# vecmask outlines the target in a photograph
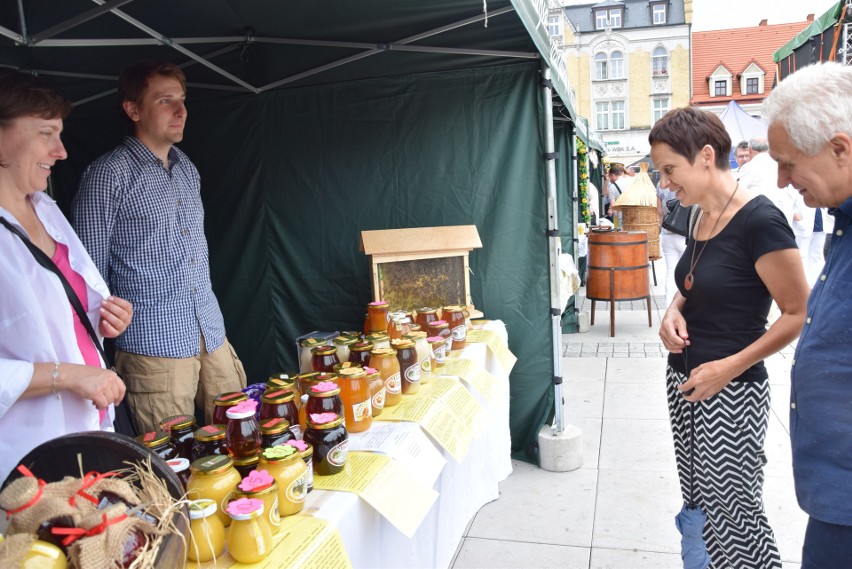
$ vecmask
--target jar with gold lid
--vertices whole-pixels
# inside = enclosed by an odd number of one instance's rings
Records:
[[[261,437],[261,448],[268,448],[285,444],[288,441],[296,438],[290,427],[289,421],[283,418],[271,418],[260,421]]]
[[[241,476],[234,467],[231,457],[223,455],[216,455],[199,458],[191,463],[190,469],[191,473],[186,488],[189,500],[209,499],[214,501],[218,506],[217,515],[224,525],[229,526],[231,519],[227,515],[225,511],[229,497],[241,480]]]
[[[312,349],[312,370],[316,372],[333,372],[334,365],[341,362],[340,361],[337,356],[337,351],[334,346],[325,345],[321,346],[318,346]]]
[[[216,514],[218,507],[215,501],[208,499],[191,500],[188,506],[190,521],[190,541],[187,547],[187,559],[200,562],[212,561],[223,553],[225,548],[225,527],[221,520]]]
[[[313,353],[313,348],[327,344],[327,341],[323,338],[307,338],[300,341],[300,372],[304,373],[313,371],[312,363]]]
[[[280,530],[281,520],[279,510],[279,487],[273,476],[266,469],[257,469],[249,472],[239,484],[232,495],[232,499],[247,498],[260,499],[264,504],[264,518],[268,524],[273,535],[277,534]]]
[[[418,325],[419,324],[424,331],[428,323],[439,319],[436,308],[425,306],[416,310],[415,321]]]
[[[369,365],[370,359],[370,351],[375,347],[372,343],[366,340],[362,340],[352,344],[350,347],[349,361],[355,363],[361,364],[363,366]]]
[[[246,394],[240,391],[227,392],[216,395],[213,400],[214,406],[211,424],[215,424],[226,425],[228,421],[226,414],[227,410],[248,398]]]
[[[372,421],[372,414],[370,388],[365,370],[359,367],[342,368],[338,375],[338,382],[344,412],[345,424],[348,431],[352,433],[363,432],[370,428]]]
[[[206,456],[217,455],[227,455],[228,452],[225,440],[227,430],[225,425],[212,424],[200,428],[195,431],[194,436],[195,441],[192,452],[193,460]]]
[[[391,348],[376,348],[371,353],[371,366],[379,371],[385,383],[385,396],[384,407],[389,407],[397,405],[401,400],[402,389],[399,363],[397,359],[397,351]]]
[[[307,492],[310,493],[313,489],[313,446],[303,440],[294,440],[288,441],[287,445],[291,446],[297,450],[307,469]]]
[[[351,346],[358,341],[357,338],[354,338],[340,335],[332,339],[332,342],[336,350],[338,361],[338,363],[345,362],[349,360]]]
[[[263,501],[257,499],[242,498],[229,502],[226,510],[233,522],[227,536],[228,553],[239,563],[248,564],[258,563],[266,558],[272,550],[273,544],[271,530],[263,519],[264,507]]]
[[[303,509],[306,496],[308,492],[308,468],[297,448],[289,444],[285,445],[264,449],[260,462],[260,468],[266,471],[275,479],[278,489],[278,507],[281,516],[288,516],[298,513]]]
[[[341,416],[343,415],[343,406],[340,394],[340,387],[335,381],[325,381],[313,384],[308,392],[308,399],[306,407],[306,412],[309,416],[312,413],[322,413],[331,412]]]
[[[419,390],[420,382],[420,367],[417,358],[417,354],[414,342],[404,338],[400,338],[392,341],[392,346],[397,352],[396,356],[400,366],[401,390],[403,394],[411,394],[415,393]]]
[[[170,439],[172,444],[175,448],[179,457],[191,459],[192,455],[192,449],[194,442],[194,431],[196,420],[194,416],[186,414],[167,417],[160,422],[160,428],[164,431],[170,432]]]
[[[314,447],[314,456],[313,463],[314,473],[320,475],[332,475],[338,473],[344,469],[348,451],[348,433],[343,423],[343,417],[333,413],[322,413],[318,414],[309,414],[307,420],[307,427],[303,439]]]
[[[456,305],[445,306],[442,310],[442,318],[447,322],[452,338],[452,350],[460,350],[464,348],[466,344],[466,319],[464,307]]]
[[[285,373],[278,373],[270,376],[265,383],[265,391],[289,390],[296,391],[297,389],[297,384],[295,378]]]
[[[259,421],[272,418],[283,418],[292,423],[298,420],[298,408],[295,401],[296,397],[296,391],[291,387],[287,388],[274,390],[266,390],[261,397],[261,404],[259,414]]]
[[[259,448],[257,454],[243,457],[234,457],[234,467],[243,479],[248,476],[250,472],[258,467],[260,454],[260,450]]]
[[[377,332],[366,335],[365,339],[374,345],[374,349],[379,348],[390,348],[390,339],[387,332]]]
[[[380,372],[376,369],[371,367],[364,368],[366,374],[365,379],[369,386],[371,401],[371,414],[373,418],[380,416],[384,407],[386,395],[386,390],[384,382]]]
[[[170,441],[170,433],[160,430],[152,431],[136,437],[137,440],[163,459],[168,460],[178,457],[177,451]]]
[[[368,312],[367,325],[365,328],[366,333],[382,332],[386,331],[389,319],[389,304],[384,301],[381,300],[368,303]]]
[[[420,380],[421,384],[427,384],[431,376],[431,349],[427,340],[427,333],[422,331],[416,331],[404,337],[411,340],[415,343],[415,348],[417,355],[418,363],[420,370]]]

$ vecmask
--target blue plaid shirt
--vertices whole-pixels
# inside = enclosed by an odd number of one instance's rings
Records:
[[[223,345],[225,337],[224,321],[210,282],[208,251],[204,230],[199,173],[186,155],[174,146],[169,151],[170,170],[165,169],[160,159],[135,137],[125,137],[121,145],[100,157],[87,168],[82,177],[80,189],[73,202],[73,225],[114,295],[127,299],[133,304],[134,316],[128,329],[116,339],[117,349],[147,356],[180,358],[198,355],[202,333],[208,350],[212,351]]]

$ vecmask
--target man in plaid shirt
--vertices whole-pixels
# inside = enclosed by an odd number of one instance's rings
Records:
[[[116,339],[116,367],[127,386],[127,396],[141,432],[155,430],[162,419],[176,414],[194,414],[195,403],[204,410],[207,424],[212,419],[212,398],[219,393],[239,390],[247,385],[243,366],[226,337],[222,313],[211,286],[198,171],[186,155],[173,145],[182,140],[187,114],[185,103],[185,77],[179,66],[164,62],[143,62],[125,69],[118,80],[123,109],[134,127],[134,136],[127,136],[118,147],[98,158],[85,171],[73,207],[73,225],[113,293],[132,302],[136,311],[132,325]]]

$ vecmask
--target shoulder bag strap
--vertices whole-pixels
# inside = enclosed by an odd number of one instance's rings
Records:
[[[29,238],[16,227],[7,221],[4,217],[0,216],[0,222],[9,230],[20,238],[30,251],[38,263],[46,269],[52,272],[58,277],[64,288],[69,301],[86,329],[89,336],[93,342],[104,362],[107,366],[111,365],[85,311],[79,298],[66,278],[52,260],[39,248],[32,243]]]
[[[693,231],[697,218],[700,213],[700,207],[696,205],[690,206],[690,211],[688,225],[688,229],[686,237],[686,241],[687,243],[692,239]]]

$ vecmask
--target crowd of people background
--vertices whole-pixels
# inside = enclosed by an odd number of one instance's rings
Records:
[[[770,397],[765,358],[798,339],[791,375],[790,420],[794,476],[799,504],[809,516],[802,556],[803,569],[852,567],[852,358],[845,342],[852,339],[852,244],[845,234],[852,220],[852,68],[832,63],[805,67],[782,81],[763,104],[769,138],[739,143],[734,151],[738,167],[732,171],[727,160],[733,144],[717,116],[693,109],[674,109],[657,122],[650,133],[651,156],[660,173],[660,206],[672,197],[701,208],[688,239],[663,231],[668,306],[659,333],[670,354],[665,378],[681,491],[693,493],[709,517],[703,532],[714,567],[780,568],[780,556],[762,506],[764,444]],[[73,205],[71,224],[45,191],[53,165],[67,157],[60,135],[71,104],[32,75],[0,68],[0,249],[3,261],[0,284],[0,480],[4,479],[27,452],[48,439],[74,432],[112,428],[113,408],[127,396],[139,431],[153,430],[162,417],[202,411],[209,421],[211,395],[247,385],[242,365],[226,337],[223,317],[211,285],[199,172],[179,148],[187,116],[184,72],[171,63],[144,62],[123,71],[118,92],[132,133],[86,169]],[[591,209],[597,219],[614,217],[613,203],[630,183],[629,173],[614,165]],[[99,354],[103,338],[115,338],[117,374]],[[74,311],[72,294],[84,306],[86,323]],[[781,314],[770,323],[767,316],[773,301]]]

